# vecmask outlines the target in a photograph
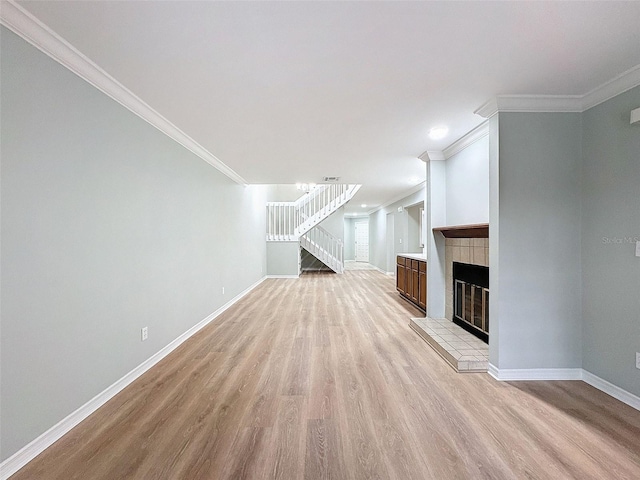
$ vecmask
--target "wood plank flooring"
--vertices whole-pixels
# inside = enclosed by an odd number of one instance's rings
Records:
[[[408,327],[409,318],[420,313],[396,294],[392,279],[374,271],[364,270],[335,274],[307,274],[298,279],[270,279],[261,285],[11,478],[15,480],[126,479],[305,479],[640,479],[640,413],[580,381],[499,383],[487,374],[457,374]]]

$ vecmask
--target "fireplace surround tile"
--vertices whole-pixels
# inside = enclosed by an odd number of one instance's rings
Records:
[[[453,318],[453,281],[452,266],[453,262],[466,263],[489,267],[489,251],[488,247],[489,243],[487,238],[445,238],[445,290],[446,294],[445,305],[445,317],[450,320]]]

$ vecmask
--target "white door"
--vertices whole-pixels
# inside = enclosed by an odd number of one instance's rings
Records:
[[[355,260],[358,262],[369,262],[369,228],[368,223],[359,222],[355,224]]]

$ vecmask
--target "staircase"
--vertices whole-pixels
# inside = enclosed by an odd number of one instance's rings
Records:
[[[317,186],[294,202],[267,202],[267,241],[296,242],[337,273],[344,273],[344,243],[317,225],[348,202],[357,192],[362,185],[332,184],[323,184]]]
[[[335,272],[341,274],[344,272],[344,245],[342,241],[331,234],[320,226],[316,226],[300,237],[300,245],[306,250],[330,268]]]

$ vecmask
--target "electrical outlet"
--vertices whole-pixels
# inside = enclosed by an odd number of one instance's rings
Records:
[[[639,369],[640,369],[640,352],[636,352],[636,368]]]
[[[148,327],[143,327],[141,330],[141,341],[143,341],[147,340],[148,336]]]

